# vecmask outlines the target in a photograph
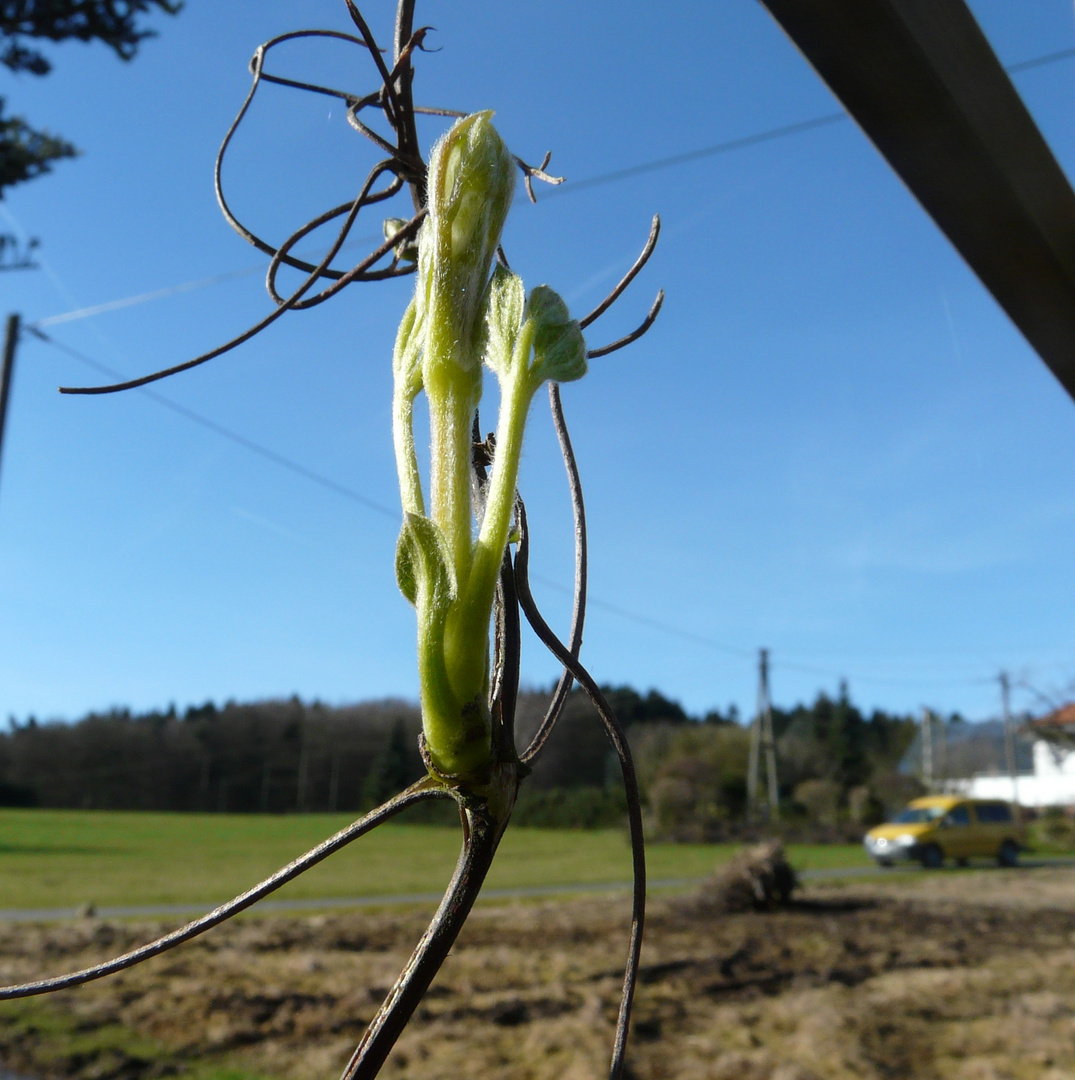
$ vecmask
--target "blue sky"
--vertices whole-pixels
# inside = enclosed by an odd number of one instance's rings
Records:
[[[771,648],[773,699],[785,705],[847,680],[857,703],[910,711],[924,704],[981,719],[996,712],[998,670],[1049,692],[1074,679],[1075,407],[859,130],[848,120],[606,183],[584,181],[841,111],[835,100],[755,0],[517,5],[428,1],[417,15],[438,28],[418,66],[417,100],[467,110],[491,108],[511,149],[531,161],[549,150],[568,183],[512,210],[504,245],[527,284],[550,283],[580,315],[600,299],[640,249],[655,211],[665,224],[657,254],[615,310],[588,331],[593,346],[627,331],[663,286],[668,301],[652,333],[630,349],[601,360],[563,394],[586,488],[591,534],[591,604],[583,657],[599,681],[658,687],[693,711],[754,704],[757,647]],[[90,709],[297,695],[332,702],[416,694],[413,613],[393,584],[398,499],[390,443],[390,350],[411,282],[356,286],[316,310],[288,315],[247,346],[154,387],[155,393],[347,489],[343,495],[268,460],[143,394],[62,398],[55,387],[98,381],[80,360],[30,337],[22,341],[0,477],[0,715],[75,717]],[[304,25],[348,29],[342,2],[191,0],[129,66],[101,47],[59,46],[50,78],[0,76],[8,110],[73,139],[85,153],[0,202],[0,228],[41,237],[42,270],[0,275],[1,306],[30,322],[233,271],[231,280],[44,327],[55,341],[130,376],[182,361],[227,339],[268,312],[259,255],[228,228],[215,205],[211,176],[216,147],[248,88],[247,62],[261,40]],[[237,141],[224,178],[235,209],[263,235],[280,240],[313,214],[353,196],[374,157],[332,101],[267,87]],[[546,408],[535,405],[520,483],[532,524],[535,592],[554,625],[565,625],[572,560],[569,502]],[[971,6],[1005,64],[1075,46],[1069,0],[975,0]],[[1014,81],[1069,176],[1075,167],[1075,59],[1018,73]],[[275,69],[359,90],[375,86],[368,62],[355,50],[321,42],[281,50]],[[557,665],[528,639],[522,672],[528,686],[551,682]],[[387,44],[393,6],[374,0],[365,12]],[[492,429],[496,394],[488,388],[483,427]],[[380,231],[372,214],[360,237]]]

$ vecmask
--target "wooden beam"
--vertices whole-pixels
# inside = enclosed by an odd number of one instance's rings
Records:
[[[925,208],[1071,396],[1075,399],[1075,193],[963,0],[761,0],[773,16]]]

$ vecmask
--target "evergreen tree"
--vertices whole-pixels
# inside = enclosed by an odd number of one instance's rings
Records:
[[[154,7],[169,14],[176,14],[182,5],[176,0],[0,0],[0,62],[12,72],[42,76],[51,72],[51,63],[44,53],[28,43],[35,40],[103,42],[125,61],[134,58],[142,41],[156,34],[139,22],[139,18]],[[61,137],[34,128],[21,116],[4,116],[5,99],[0,98],[0,199],[6,188],[49,172],[53,162],[78,155],[78,148]]]
[[[405,724],[402,718],[397,718],[391,728],[388,740],[374,762],[363,785],[362,798],[364,806],[373,808],[400,792],[416,779],[409,768],[409,741]]]

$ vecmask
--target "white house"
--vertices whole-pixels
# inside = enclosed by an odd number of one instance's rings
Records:
[[[973,797],[1002,799],[1030,807],[1075,807],[1075,702],[1026,725],[1025,732],[1033,737],[1033,771],[1018,773],[1013,780],[1007,773],[978,774],[967,780],[953,781],[950,786]]]

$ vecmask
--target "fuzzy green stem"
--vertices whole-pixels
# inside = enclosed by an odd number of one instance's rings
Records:
[[[393,442],[404,513],[424,514],[424,500],[416,454],[413,429],[413,403],[421,387],[418,344],[415,338],[417,303],[412,299],[405,313],[397,335],[393,360],[394,383],[393,402]]]
[[[479,603],[486,601],[491,605],[495,581],[507,541],[513,509],[525,428],[530,405],[540,382],[534,379],[528,363],[536,329],[533,323],[527,322],[522,327],[515,346],[510,378],[502,390],[503,396],[496,437],[496,451],[488,492],[484,517],[475,548],[475,564],[466,593],[469,603]],[[481,559],[480,574],[477,565]]]
[[[507,542],[516,491],[525,426],[530,405],[537,385],[530,372],[529,360],[535,329],[533,323],[526,323],[518,336],[509,373],[501,388],[501,403],[496,436],[496,450],[481,529],[474,545],[469,577],[459,580],[459,601],[452,607],[445,625],[445,659],[452,684],[461,695],[477,693],[485,682],[486,658],[476,654],[473,643],[487,638],[497,578]]]
[[[426,391],[429,403],[431,444],[430,497],[431,517],[448,538],[457,583],[469,578],[472,550],[471,465],[472,418],[480,396],[481,369],[466,370],[455,363],[427,364]]]

